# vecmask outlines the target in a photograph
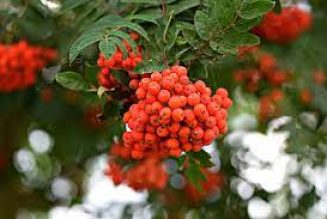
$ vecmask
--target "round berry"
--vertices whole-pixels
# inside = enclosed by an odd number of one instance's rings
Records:
[[[172,97],[171,97],[168,103],[169,107],[172,109],[174,109],[178,108],[182,106],[182,104],[181,100],[179,96],[174,96]]]
[[[173,121],[177,122],[181,122],[183,120],[184,116],[184,111],[180,108],[176,108],[178,109],[174,109],[172,112],[172,115],[171,116]]]
[[[169,101],[170,99],[170,92],[166,90],[161,90],[158,95],[158,100],[163,103],[165,103]]]
[[[151,82],[148,84],[147,91],[153,95],[156,95],[160,92],[161,88],[159,84],[160,83],[155,82]]]
[[[201,139],[204,135],[204,132],[202,128],[198,126],[199,127],[195,127],[192,131],[191,136],[193,139],[197,140]]]
[[[201,102],[200,95],[197,94],[197,93],[193,93],[189,95],[188,98],[188,103],[190,106],[194,106],[200,103]]]

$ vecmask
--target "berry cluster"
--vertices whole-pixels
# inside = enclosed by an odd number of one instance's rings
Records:
[[[257,51],[249,54],[254,57],[255,62],[255,66],[245,70],[239,70],[235,71],[234,75],[235,81],[239,82],[244,84],[246,89],[250,92],[254,92],[258,91],[263,83],[266,83],[272,86],[279,86],[288,81],[289,77],[289,73],[279,69],[275,57],[267,53],[261,53]]]
[[[297,6],[290,6],[292,7],[283,8],[280,14],[274,12],[270,12],[265,15],[263,20],[261,24],[255,28],[254,27],[254,32],[261,37],[265,38],[269,41],[277,43],[289,43],[297,39],[300,35],[302,33],[306,31],[311,27],[312,21],[312,17],[310,13],[302,9]]]
[[[198,190],[193,184],[189,183],[186,184],[185,191],[186,195],[188,198],[192,203],[196,203],[201,201],[211,195],[215,194],[215,193],[220,191],[224,184],[224,178],[222,174],[220,173],[212,172],[207,169],[204,168],[200,170],[205,177],[205,180],[200,183],[202,190]]]
[[[109,89],[113,87],[117,84],[117,80],[115,78],[111,73],[111,70],[116,70],[123,69],[128,72],[131,78],[139,77],[137,75],[132,73],[132,71],[142,60],[141,47],[139,46],[138,45],[137,52],[133,52],[131,47],[128,43],[127,41],[123,41],[124,47],[125,45],[127,52],[128,50],[128,57],[124,58],[124,55],[120,48],[117,47],[115,52],[110,58],[106,59],[104,55],[100,53],[98,60],[97,59],[97,64],[101,69],[101,70],[98,74],[98,78],[99,84]],[[133,40],[137,40],[139,37],[137,34],[133,33],[129,34]]]
[[[53,60],[56,58],[57,54],[55,50],[29,45],[26,41],[21,41],[15,44],[7,45],[0,44],[0,92],[11,92],[17,90],[24,89],[31,86],[35,84],[37,77],[37,72],[46,66],[48,62]]]
[[[122,166],[115,162],[110,162],[108,166],[107,173],[111,178],[116,185],[123,183],[125,183],[130,187],[136,190],[151,189],[162,189],[166,187],[168,180],[168,175],[166,171],[163,163],[158,158],[154,157],[148,157],[147,159],[143,160],[129,169],[123,169]]]
[[[279,106],[280,102],[283,100],[284,96],[283,92],[281,90],[277,89],[276,89],[274,90],[273,90],[265,96],[261,97],[260,101],[260,105],[259,114],[261,120],[264,121],[270,118],[278,116],[281,112],[279,111],[281,110]]]
[[[132,105],[124,115],[123,121],[127,124],[131,131],[126,131],[123,135],[123,140],[125,147],[131,148],[133,159],[140,159],[154,153],[164,156],[179,157],[183,151],[199,151],[203,146],[211,144],[214,139],[227,131],[227,110],[232,104],[225,89],[220,87],[212,97],[212,90],[202,81],[197,81],[193,84],[189,79],[187,75],[187,68],[180,66],[175,66],[161,72],[153,72],[150,78],[142,78],[138,84],[136,91],[137,103]]]

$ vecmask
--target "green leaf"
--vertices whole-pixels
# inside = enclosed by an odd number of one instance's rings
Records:
[[[156,71],[161,71],[165,69],[165,66],[161,63],[156,62],[153,60],[148,60],[150,61],[145,61],[143,62],[134,69],[134,72],[138,74],[142,74],[149,73]]]
[[[244,19],[240,18],[242,19],[238,19],[235,25],[234,29],[239,31],[243,31],[245,32],[250,30],[255,26],[260,23],[261,19],[260,18],[248,19]]]
[[[248,32],[244,32],[233,30],[226,32],[223,36],[223,42],[228,45],[236,47],[244,46],[255,45],[260,43],[260,38],[257,36]]]
[[[203,12],[198,10],[195,14],[194,19],[194,23],[195,29],[197,33],[200,37],[200,38],[204,39],[208,39],[210,35],[210,33],[207,24],[208,19],[209,19],[207,14]]]
[[[142,4],[146,4],[156,6],[158,6],[162,4],[162,0],[121,0],[121,2],[126,3]],[[172,3],[173,2],[178,1],[176,0],[165,0],[165,3],[168,4]]]
[[[173,16],[185,11],[189,9],[200,5],[201,3],[201,1],[199,0],[179,0],[177,3],[170,5],[167,6],[167,10],[168,14],[173,15]]]
[[[217,52],[221,54],[228,55],[236,55],[238,51],[237,48],[229,45],[225,45],[224,44],[220,45],[217,49]]]
[[[111,41],[106,37],[105,39],[101,40],[98,46],[99,46],[99,49],[102,54],[107,58],[109,58],[115,53],[116,49],[116,44],[112,41]]]
[[[86,79],[88,83],[95,85],[97,85],[98,84],[97,75],[100,70],[100,69],[97,65],[93,66],[91,64],[87,63],[84,65],[85,79]]]
[[[167,37],[166,42],[167,40],[165,47],[165,51],[168,51],[173,48],[176,42],[176,40],[180,32],[180,30],[174,26],[170,28],[169,29],[166,39]]]
[[[149,40],[147,33],[141,26],[137,24],[127,20],[119,16],[113,15],[107,15],[99,20],[95,23],[91,25],[88,31],[91,32],[97,30],[104,30],[108,28],[116,29],[127,28],[128,28],[138,33],[142,36],[147,40]]]
[[[127,41],[130,46],[131,46],[133,51],[137,51],[137,45],[133,39],[126,33],[122,31],[111,31],[110,34],[110,36],[115,36]]]
[[[211,27],[216,27],[216,26],[221,30],[233,23],[234,20],[236,16],[236,0],[211,0],[208,7],[209,13],[210,23],[207,24]]]
[[[97,42],[101,40],[103,36],[104,35],[100,32],[102,31],[97,31],[93,32],[86,32],[83,34],[75,41],[74,42],[70,48],[69,53],[69,60],[71,64],[82,51],[84,49],[92,44]]]
[[[210,153],[209,155],[206,151],[202,150],[198,152],[194,152],[188,153],[189,157],[200,163],[201,166],[204,167],[211,167],[215,165],[212,163]]]
[[[55,79],[59,84],[68,89],[76,91],[85,91],[88,89],[88,85],[87,83],[81,75],[75,72],[67,71],[68,72],[64,72],[56,74]]]
[[[126,56],[127,58],[128,52],[126,46],[122,43],[121,39],[118,39],[120,38],[114,36],[110,36],[109,39],[110,41],[114,42],[117,46],[118,47],[119,47],[123,54],[124,59]]]
[[[251,19],[259,17],[263,15],[272,9],[273,9],[274,5],[275,5],[273,1],[271,0],[244,0],[241,8],[239,12],[239,16],[242,18],[247,19]]]
[[[149,14],[135,14],[137,15],[133,15],[127,18],[130,20],[140,20],[144,22],[148,22],[153,23],[157,25],[158,25],[158,22],[157,22],[155,17],[153,15]]]
[[[63,14],[76,8],[83,4],[88,2],[88,0],[65,0],[62,5],[60,9],[60,14]]]
[[[189,182],[199,190],[197,191],[203,191],[201,184],[202,181],[205,181],[206,178],[201,171],[200,167],[198,164],[191,160],[188,167],[185,171],[185,175],[187,179],[188,183]]]

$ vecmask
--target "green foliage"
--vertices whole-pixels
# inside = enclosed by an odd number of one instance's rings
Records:
[[[196,187],[199,191],[203,191],[201,184],[202,181],[205,181],[206,178],[201,171],[201,167],[198,163],[193,160],[190,160],[189,165],[186,169],[185,171],[185,175],[187,179],[188,183],[189,182]]]
[[[70,71],[66,72],[58,73],[55,77],[56,81],[64,87],[71,90],[78,91],[85,91],[88,89],[88,85],[87,83],[81,75],[75,72],[71,72]]]
[[[239,12],[239,16],[244,19],[251,19],[259,17],[265,14],[266,12],[271,10],[274,6],[274,2],[271,0],[244,0],[242,3],[242,5]]]
[[[115,53],[116,49],[115,42],[112,41],[107,38],[103,39],[102,39],[99,44],[99,51],[107,58],[109,58]]]
[[[214,166],[214,165],[211,160],[211,155],[206,152],[207,151],[202,150],[198,152],[194,152],[188,153],[188,157],[193,160],[195,161],[193,162],[199,163],[201,166],[206,167],[210,167]]]
[[[111,51],[115,51],[115,46],[117,39],[114,41],[109,40],[109,36],[116,36],[122,40],[126,40],[132,47],[134,51],[136,49],[136,45],[130,37],[130,36],[120,29],[126,28],[130,30],[138,33],[146,39],[148,39],[147,34],[143,28],[137,24],[122,18],[122,17],[114,15],[109,15],[100,19],[89,27],[86,31],[84,31],[78,39],[74,41],[70,49],[69,54],[69,59],[71,64],[76,58],[82,51],[82,50],[91,45],[97,42],[101,41],[101,48],[104,49],[105,44],[107,48],[103,51],[106,51],[107,55],[109,55]]]

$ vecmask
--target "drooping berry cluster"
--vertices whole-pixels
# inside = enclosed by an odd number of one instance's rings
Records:
[[[274,89],[276,90],[273,90],[269,93],[262,97],[261,97],[260,101],[260,105],[259,114],[261,120],[264,121],[270,118],[275,117],[280,115],[281,111],[281,109],[279,105],[283,99],[284,97],[284,95],[282,91],[278,89]]]
[[[24,89],[33,85],[34,85],[37,79],[37,72],[46,66],[48,62],[54,60],[57,55],[56,51],[51,49],[35,46],[31,46],[25,41],[21,41],[17,43],[9,45],[0,44],[0,92],[12,92],[12,91]]]
[[[255,66],[251,66],[250,68],[235,71],[234,74],[235,81],[244,84],[247,91],[251,92],[255,92],[260,89],[262,85],[266,84],[274,87],[279,86],[288,81],[290,75],[288,72],[281,70],[278,66],[276,58],[270,54],[261,52],[257,50],[254,52],[247,53],[251,56],[251,60],[254,59],[255,61]]]
[[[209,170],[204,168],[200,170],[206,179],[200,183],[202,190],[197,189],[194,185],[189,182],[186,185],[185,189],[185,193],[188,198],[192,203],[196,203],[201,201],[206,198],[220,191],[224,184],[224,178],[222,174],[218,172],[212,172]]]
[[[133,159],[140,159],[154,153],[164,156],[168,156],[179,157],[183,151],[199,151],[203,146],[211,144],[214,139],[227,131],[227,110],[232,104],[225,89],[220,87],[212,97],[212,90],[202,81],[197,81],[193,84],[189,79],[187,75],[187,68],[180,66],[175,66],[161,72],[153,72],[150,78],[144,78],[140,81],[136,90],[137,103],[132,105],[125,114],[123,120],[132,131],[126,131],[123,135],[124,146],[131,148]]]
[[[99,84],[109,89],[113,87],[117,84],[117,80],[115,78],[111,73],[111,70],[116,70],[123,69],[129,73],[130,77],[137,77],[137,75],[133,74],[132,71],[142,60],[142,56],[141,52],[142,50],[140,46],[137,47],[137,51],[133,51],[131,45],[127,41],[123,41],[124,46],[125,46],[128,53],[128,57],[124,57],[124,55],[120,48],[117,47],[115,52],[110,58],[106,59],[104,55],[100,54],[96,64],[102,69],[98,74],[98,78]],[[133,40],[137,40],[139,37],[136,33],[131,33],[130,35]]]
[[[277,43],[289,43],[297,39],[300,35],[302,33],[306,31],[311,27],[312,23],[312,17],[310,13],[302,9],[297,6],[290,6],[292,7],[283,8],[280,14],[274,12],[270,12],[265,15],[263,20],[261,24],[254,28],[254,32],[261,37],[265,38],[269,41]]]
[[[108,166],[107,175],[110,176],[114,183],[117,185],[125,183],[130,187],[136,190],[150,189],[155,189],[159,190],[165,188],[168,181],[168,175],[165,169],[165,167],[161,160],[155,157],[149,157],[146,159],[141,161],[132,167],[128,169],[123,169],[122,166],[115,162],[110,162]]]

